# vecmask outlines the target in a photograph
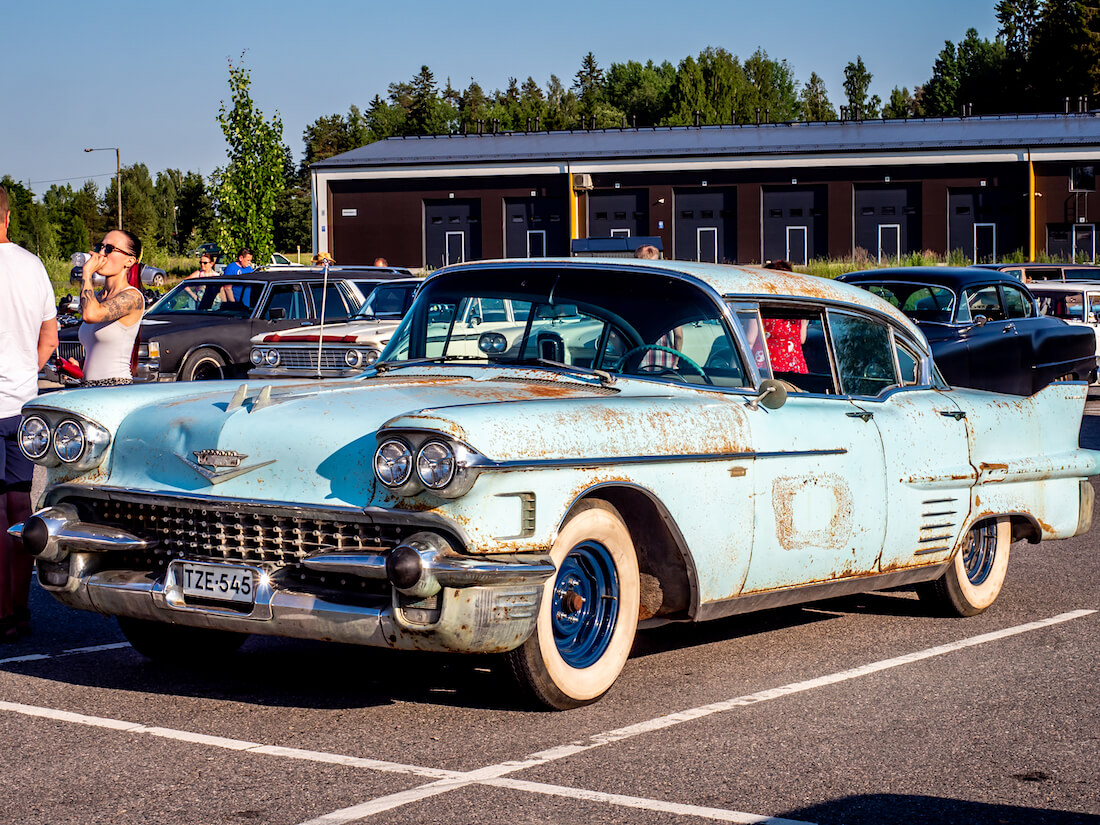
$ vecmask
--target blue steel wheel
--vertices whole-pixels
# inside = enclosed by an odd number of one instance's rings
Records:
[[[578,504],[560,530],[550,554],[559,571],[544,586],[535,632],[519,648],[505,655],[521,687],[541,705],[560,710],[578,707],[598,700],[612,686],[627,661],[637,628],[640,594],[638,563],[629,531],[615,507],[600,499],[586,499]]]
[[[917,591],[922,601],[926,601],[939,614],[963,617],[977,615],[991,606],[1001,591],[1007,570],[1011,540],[1011,520],[1007,517],[997,517],[972,526],[960,542],[960,546],[945,573],[938,579],[918,586]]]
[[[558,652],[567,664],[576,668],[589,667],[603,655],[611,641],[618,612],[619,589],[617,573],[614,562],[606,547],[593,541],[585,541],[571,550],[560,566],[552,592],[551,612],[554,636]]]

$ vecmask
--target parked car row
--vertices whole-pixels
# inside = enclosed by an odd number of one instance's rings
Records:
[[[1061,381],[1020,399],[946,384],[920,326],[942,325],[969,346],[1002,313],[1032,298],[992,272],[983,283],[955,274],[918,273],[918,285],[893,272],[854,284],[750,267],[606,259],[529,260],[450,265],[426,279],[377,360],[353,376],[310,382],[257,379],[54,393],[27,404],[19,435],[23,452],[47,469],[48,485],[34,515],[13,530],[36,559],[41,585],[65,605],[115,616],[136,650],[167,661],[231,652],[251,633],[405,649],[500,654],[525,695],[548,708],[568,709],[596,701],[616,684],[642,623],[691,622],[871,590],[911,586],[932,611],[966,617],[989,609],[1002,591],[1013,542],[1064,539],[1090,530],[1100,455],[1076,444],[1087,386]],[[209,340],[191,326],[189,344],[167,344],[175,316],[241,326],[241,350],[253,328],[314,320],[320,289],[310,272],[181,284],[150,314],[150,343],[161,336],[161,364]],[[351,316],[349,280],[330,284],[327,302]],[[1081,337],[1092,332],[1044,319]],[[1012,322],[1043,321],[1026,312]]]

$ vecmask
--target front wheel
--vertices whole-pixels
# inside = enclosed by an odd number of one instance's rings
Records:
[[[558,535],[550,552],[558,572],[545,583],[536,629],[522,646],[506,655],[519,684],[539,703],[553,709],[564,710],[592,703],[604,695],[615,682],[627,660],[637,628],[640,594],[639,571],[633,543],[625,523],[611,504],[593,498],[580,503]]]
[[[226,363],[219,353],[213,349],[204,347],[197,350],[187,357],[179,371],[178,380],[188,381],[211,380],[219,380],[226,377]]]
[[[917,591],[920,598],[941,614],[962,617],[977,615],[987,609],[999,595],[1006,575],[1011,541],[1011,523],[1008,517],[1000,517],[972,527],[965,536],[961,547],[947,571],[937,580],[919,585]]]
[[[123,634],[134,649],[147,658],[156,661],[175,663],[203,661],[212,662],[224,659],[236,652],[247,638],[248,634],[179,625],[120,616],[116,619]]]

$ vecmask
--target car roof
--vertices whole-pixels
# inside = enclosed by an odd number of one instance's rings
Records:
[[[299,280],[314,281],[323,280],[323,269],[319,267],[282,266],[268,269],[261,269],[228,276],[221,274],[205,278],[202,280],[235,281],[295,281]],[[345,270],[339,271],[334,268],[330,268],[329,273],[330,280],[354,280],[354,276]]]
[[[639,270],[677,275],[701,282],[724,297],[776,298],[793,297],[852,304],[885,314],[916,334],[917,328],[909,318],[887,302],[860,288],[823,277],[756,266],[705,263],[671,260],[650,260],[626,258],[578,258],[553,259],[553,258],[493,260],[451,265],[436,271],[428,279],[463,269],[503,269],[564,268],[618,270]]]
[[[888,281],[915,283],[924,283],[955,288],[978,284],[999,283],[1023,286],[1019,279],[992,269],[975,267],[918,267],[895,267],[863,270],[849,273],[839,276],[838,280],[848,283],[858,283]]]

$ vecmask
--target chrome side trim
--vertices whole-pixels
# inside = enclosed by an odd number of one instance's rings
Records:
[[[806,603],[843,596],[934,580],[944,573],[951,562],[947,562],[901,571],[860,577],[751,594],[724,601],[702,604],[695,618],[698,622],[761,610]]]
[[[472,462],[469,468],[486,472],[525,469],[548,469],[581,468],[630,465],[649,465],[669,463],[693,463],[718,461],[810,457],[846,454],[847,450],[843,448],[818,450],[757,452],[753,451],[724,453],[678,454],[647,456],[640,455],[613,457],[573,458],[496,461],[485,459],[484,463]]]
[[[442,586],[457,588],[485,585],[542,584],[556,569],[548,555],[517,554],[508,556],[506,560],[437,555],[423,557],[425,572],[431,574]],[[302,565],[317,572],[353,575],[371,579],[386,579],[385,555],[377,554],[332,554],[315,555],[302,560]]]

